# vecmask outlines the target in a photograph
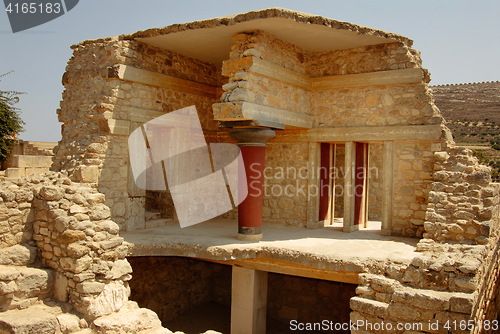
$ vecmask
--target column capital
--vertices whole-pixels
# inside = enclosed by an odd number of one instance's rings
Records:
[[[239,146],[254,146],[267,147],[266,142],[275,137],[276,133],[273,130],[260,128],[240,128],[238,129],[234,129],[229,131],[229,135],[236,140]]]

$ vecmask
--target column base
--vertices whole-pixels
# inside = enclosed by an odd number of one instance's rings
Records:
[[[262,234],[252,234],[250,235],[246,234],[242,234],[238,233],[237,235],[237,239],[241,241],[257,241],[262,240],[263,236]]]
[[[358,231],[360,229],[360,225],[359,224],[357,225],[343,226],[343,232],[347,232],[348,233]]]
[[[252,227],[248,227],[238,226],[238,231],[237,238],[238,240],[247,241],[257,241],[262,239],[262,226]]]

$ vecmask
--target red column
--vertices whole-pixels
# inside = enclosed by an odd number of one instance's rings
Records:
[[[266,142],[275,136],[275,132],[267,129],[248,128],[236,129],[229,132],[230,136],[237,140],[243,158],[248,189],[248,196],[238,205],[238,240],[258,240],[262,239],[262,216],[264,189],[265,150]]]

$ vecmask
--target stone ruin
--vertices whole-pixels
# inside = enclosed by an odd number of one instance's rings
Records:
[[[138,256],[161,257],[183,256],[232,266],[231,333],[265,333],[268,272],[355,284],[355,296],[349,297],[350,321],[369,323],[373,326],[352,329],[350,333],[493,333],[499,310],[499,185],[491,182],[489,167],[480,165],[470,150],[456,146],[433,99],[428,71],[422,68],[420,53],[412,48],[412,41],[400,35],[302,13],[275,8],[83,42],[73,46],[74,53],[63,76],[64,92],[58,116],[62,126],[62,139],[54,150],[52,172],[5,180],[0,187],[0,333],[167,333],[156,313],[129,300],[133,266]],[[128,135],[148,122],[166,113],[195,104],[207,143],[239,143],[246,164],[258,155],[273,172],[290,167],[308,172],[301,180],[266,176],[259,189],[330,185],[327,192],[262,195],[260,202],[244,203],[219,218],[240,238],[224,237],[228,246],[207,244],[177,240],[172,230],[178,219],[170,191],[149,191],[135,186],[129,160]],[[384,257],[373,255],[366,260],[333,257],[269,244],[262,236],[275,225],[305,234],[339,224],[339,230],[355,238],[371,220],[378,220],[380,240],[410,245],[411,253]],[[150,229],[166,231],[168,242],[140,246],[132,236]],[[384,324],[395,328],[402,322],[421,324],[418,330],[380,330]],[[289,319],[302,313],[284,304],[276,314]],[[330,177],[310,171],[337,168],[344,172]],[[478,324],[464,331],[459,325],[471,320]],[[459,327],[444,329],[443,324],[457,322]],[[249,222],[244,212],[259,212]],[[263,128],[275,133],[262,139]],[[314,300],[302,306],[315,310]],[[346,191],[337,195],[335,184]],[[160,306],[154,310],[165,320]],[[370,167],[380,172],[372,176]],[[431,328],[438,321],[440,329]]]

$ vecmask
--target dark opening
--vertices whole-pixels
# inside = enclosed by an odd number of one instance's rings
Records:
[[[279,274],[268,273],[267,325],[268,333],[279,334],[298,332],[303,333],[349,333],[351,331],[335,330],[335,324],[350,323],[350,299],[355,296],[356,285],[345,283],[320,280]],[[297,328],[300,322],[306,329],[308,324],[321,324],[316,326],[317,330],[301,331]],[[333,324],[333,330],[329,329]],[[325,324],[329,325],[327,330]]]
[[[133,269],[133,277],[130,282],[131,294],[131,299],[137,302],[139,306],[150,309],[158,314],[163,326],[174,332],[181,331],[187,334],[196,334],[203,333],[208,330],[213,330],[223,333],[229,333],[230,327],[230,315],[232,267],[224,265],[182,257],[128,257]]]

